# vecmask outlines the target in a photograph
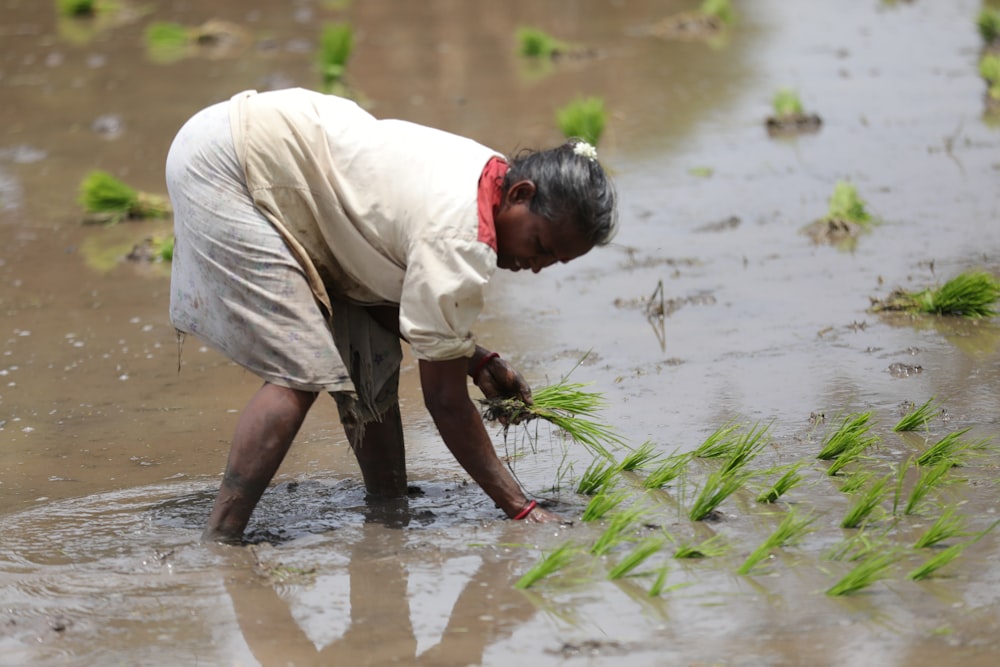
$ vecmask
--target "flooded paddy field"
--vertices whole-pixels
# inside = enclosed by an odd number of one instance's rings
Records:
[[[736,22],[710,39],[673,39],[652,28],[697,3],[640,1],[470,2],[148,2],[88,23],[59,17],[54,1],[5,0],[0,35],[0,665],[325,665],[329,664],[532,665],[993,665],[1000,650],[1000,531],[996,531],[998,452],[987,446],[970,453],[909,513],[903,511],[923,473],[913,459],[951,433],[970,443],[1000,446],[1000,321],[873,313],[870,299],[938,285],[964,270],[1000,273],[1000,127],[986,109],[976,17],[990,3],[857,0],[789,4],[775,0],[735,1]],[[580,521],[590,498],[575,491],[593,456],[550,430],[492,432],[524,487],[569,521],[561,527],[508,522],[452,460],[423,408],[415,362],[406,358],[401,389],[412,496],[396,504],[369,504],[330,399],[320,399],[250,524],[248,547],[200,543],[237,416],[259,382],[192,338],[179,349],[167,316],[169,264],[123,260],[136,243],[170,233],[170,219],[84,226],[76,188],[90,169],[106,169],[140,190],[164,194],[163,164],[172,135],[193,112],[242,90],[321,85],[314,52],[324,22],[352,24],[357,42],[345,79],[374,114],[439,126],[507,152],[561,142],[554,111],[579,96],[601,96],[611,115],[598,149],[620,192],[621,230],[613,245],[537,275],[497,274],[476,334],[541,387],[569,375],[608,400],[601,417],[634,449],[648,442],[659,457],[693,452],[719,427],[766,428],[766,445],[749,465],[757,473],[703,521],[690,520],[691,507],[721,462],[693,457],[678,478],[651,492],[642,485],[656,465],[619,475],[616,488],[644,514],[623,543],[600,556],[589,551],[613,520]],[[836,183],[853,183],[877,222],[846,246],[818,242],[803,230],[825,214]],[[159,20],[200,27],[213,20],[232,27],[229,40],[163,57],[144,42],[146,28]],[[869,412],[873,446],[836,476],[816,454],[845,417]],[[823,124],[808,134],[774,137],[765,127],[774,92],[793,87]],[[518,56],[514,35],[525,24],[589,48],[587,57],[535,63]],[[859,529],[840,526],[860,495],[841,490],[847,479],[868,473],[865,488],[887,478],[887,492]],[[879,580],[850,596],[827,595],[829,588],[872,552],[893,556]],[[742,574],[739,568],[789,514],[811,518],[810,529]],[[569,564],[524,591],[514,586],[546,553],[572,546]],[[755,502],[781,465],[797,465],[802,480],[773,505]],[[964,520],[962,531],[930,549],[913,543],[948,510]],[[924,430],[893,432],[902,413],[931,399],[938,410]],[[660,548],[627,577],[608,578],[639,543],[660,538]],[[959,556],[925,580],[907,575],[954,544]],[[673,558],[677,548],[715,538],[720,551],[704,558]],[[662,317],[648,317],[651,295],[663,293]]]

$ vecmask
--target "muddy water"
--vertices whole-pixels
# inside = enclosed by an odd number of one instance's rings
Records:
[[[872,410],[881,445],[863,467],[882,476],[948,432],[969,428],[976,439],[1000,437],[1000,326],[996,320],[976,323],[879,317],[868,312],[869,299],[899,286],[917,290],[974,267],[1000,273],[1000,130],[982,115],[984,86],[976,74],[978,2],[824,2],[792,7],[776,0],[736,3],[741,18],[725,39],[713,43],[660,41],[641,28],[687,6],[679,2],[358,3],[343,10],[318,2],[163,2],[90,26],[58,20],[49,2],[6,0],[0,33],[0,665],[211,664],[594,664],[873,665],[994,664],[998,646],[998,533],[986,534],[936,577],[917,584],[905,576],[924,556],[904,549],[886,579],[856,597],[832,598],[822,593],[850,566],[823,556],[854,532],[838,528],[851,500],[813,459],[827,428],[847,413]],[[172,133],[193,111],[242,89],[318,84],[311,53],[322,21],[349,20],[359,33],[349,79],[377,115],[403,117],[475,137],[502,150],[558,142],[552,111],[579,94],[603,96],[613,115],[600,151],[618,179],[623,226],[615,245],[537,276],[498,276],[478,335],[544,385],[586,360],[571,375],[607,394],[606,418],[634,445],[650,440],[660,452],[689,451],[726,421],[769,424],[769,444],[757,467],[807,460],[804,483],[771,511],[756,504],[749,489],[724,503],[717,521],[692,524],[684,513],[712,463],[693,462],[686,482],[649,497],[651,523],[683,542],[720,534],[729,552],[696,562],[655,556],[647,570],[668,566],[665,593],[649,597],[652,576],[606,581],[606,571],[624,555],[577,558],[573,569],[523,593],[512,585],[544,551],[570,540],[587,546],[602,526],[534,529],[504,521],[451,460],[422,409],[414,364],[405,366],[402,387],[411,480],[422,492],[397,506],[368,506],[329,401],[318,404],[251,524],[252,548],[222,548],[198,543],[235,419],[258,382],[193,339],[180,357],[166,314],[168,269],[119,261],[140,239],[169,232],[169,222],[82,227],[74,189],[89,168],[106,168],[143,190],[163,193],[162,164]],[[495,439],[528,490],[575,519],[587,500],[571,491],[590,457],[543,432],[533,445],[515,433]],[[853,181],[881,223],[848,251],[812,243],[800,229],[821,215],[836,180]],[[232,21],[247,32],[229,48],[159,63],[146,52],[141,31],[155,19],[196,25],[213,18]],[[967,515],[969,531],[988,528],[996,513],[996,453],[951,472],[955,482],[933,497]],[[525,23],[598,48],[598,58],[546,67],[528,66],[513,55],[510,35]],[[791,85],[825,122],[818,134],[777,141],[763,131],[771,94]],[[734,571],[791,507],[817,514],[813,532],[747,576]],[[941,512],[931,504],[920,515],[876,520],[866,532],[902,549]],[[924,434],[893,434],[900,404],[934,399],[945,411]],[[648,321],[638,306],[661,282],[672,309],[663,320]]]

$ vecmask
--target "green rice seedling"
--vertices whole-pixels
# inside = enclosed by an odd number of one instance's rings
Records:
[[[976,25],[984,44],[988,45],[1000,39],[1000,10],[984,7],[977,16]]]
[[[596,556],[601,556],[629,539],[628,533],[636,527],[645,514],[645,510],[637,506],[632,506],[613,515],[603,533],[599,536],[590,549],[590,553]]]
[[[685,467],[692,457],[688,454],[677,454],[675,453],[661,461],[659,465],[643,480],[642,485],[648,489],[659,489],[665,486],[682,475]]]
[[[772,100],[772,105],[775,117],[780,118],[785,118],[802,114],[804,109],[798,93],[792,89],[786,88],[782,88],[777,91]]]
[[[829,550],[825,555],[828,560],[841,561],[856,561],[865,557],[878,548],[881,548],[879,544],[872,541],[865,530],[861,530],[850,537],[842,541]]]
[[[782,496],[793,488],[799,485],[805,479],[800,472],[805,462],[799,462],[786,468],[784,472],[773,484],[758,495],[756,500],[760,503],[775,503]]]
[[[80,185],[79,200],[81,204],[88,213],[102,215],[108,222],[117,222],[126,218],[154,218],[163,217],[171,213],[167,200],[163,197],[140,192],[132,188],[105,171],[94,170],[89,172]]]
[[[325,86],[329,87],[342,81],[345,73],[346,67],[354,48],[354,30],[348,23],[328,23],[323,26],[320,39],[318,56],[322,79]]]
[[[97,10],[98,0],[58,0],[57,5],[59,13],[64,16],[73,17],[84,17],[93,16]]]
[[[967,520],[965,516],[957,514],[955,507],[947,507],[930,527],[920,535],[914,544],[914,548],[919,549],[927,548],[954,537],[967,535],[966,530]]]
[[[868,471],[859,471],[848,476],[843,482],[839,488],[839,491],[848,494],[854,493],[863,487],[872,478],[872,473]]]
[[[809,530],[816,517],[811,514],[800,518],[794,510],[787,513],[779,525],[765,541],[752,552],[738,569],[737,573],[745,575],[750,573],[756,565],[769,556],[774,549],[780,548],[794,543],[801,539]]]
[[[622,490],[611,494],[606,488],[593,496],[589,502],[582,515],[581,520],[585,522],[599,520],[603,518],[628,498],[628,493]]]
[[[638,448],[631,451],[627,454],[619,464],[618,468],[622,471],[634,471],[643,469],[656,460],[658,456],[651,441],[647,441]]]
[[[533,395],[533,404],[529,406],[518,399],[491,399],[480,401],[485,407],[482,417],[489,421],[501,420],[508,424],[527,423],[536,419],[546,420],[564,432],[572,439],[588,448],[593,454],[609,460],[614,459],[607,447],[625,445],[624,440],[611,426],[597,421],[597,415],[606,404],[603,394],[583,390],[587,384],[566,382],[565,378],[560,382],[536,390]]]
[[[175,238],[172,236],[164,238],[153,238],[153,250],[155,257],[163,261],[169,262],[172,261],[175,242]]]
[[[750,473],[740,469],[727,471],[719,470],[712,473],[707,477],[699,493],[689,511],[689,518],[693,521],[700,521],[706,519],[716,511],[717,507],[733,493],[741,488],[750,477]]]
[[[990,318],[999,314],[994,305],[1000,297],[1000,281],[985,271],[970,271],[958,275],[937,288],[929,288],[915,293],[897,289],[884,300],[873,302],[872,310],[904,311],[946,316],[959,316],[973,319]]]
[[[901,418],[893,428],[893,432],[905,432],[914,431],[918,429],[926,429],[936,413],[940,412],[934,404],[933,396],[920,406],[913,409]]]
[[[608,578],[612,580],[618,579],[628,575],[651,556],[659,551],[664,546],[664,539],[651,537],[643,540],[633,548],[631,552],[615,565],[608,573]]]
[[[834,190],[829,201],[827,219],[846,221],[856,224],[864,228],[869,226],[872,221],[872,216],[867,210],[866,202],[859,196],[854,185],[844,181],[840,181],[835,184]]]
[[[685,542],[678,545],[673,554],[674,559],[694,559],[718,557],[725,554],[730,548],[721,535],[714,535],[697,543],[689,542]]]
[[[823,442],[821,450],[816,457],[821,460],[834,460],[853,447],[866,436],[870,428],[871,411],[847,416],[838,428],[827,435]]]
[[[732,452],[721,468],[723,474],[735,472],[744,468],[749,462],[753,460],[768,443],[766,437],[769,427],[758,424],[736,438],[733,444]]]
[[[916,581],[928,578],[934,573],[961,555],[964,551],[973,542],[971,541],[952,545],[938,552],[912,571],[908,573],[907,577],[912,580]]]
[[[995,100],[1000,100],[1000,55],[993,53],[982,55],[978,68],[980,74],[988,84],[988,95]]]
[[[605,459],[595,458],[585,471],[577,485],[577,492],[584,495],[593,495],[598,494],[608,489],[619,474],[619,470],[614,463]]]
[[[909,515],[914,514],[930,492],[940,484],[953,466],[950,461],[945,460],[932,467],[927,466],[919,467],[919,476],[911,491],[904,510],[904,514]]]
[[[525,57],[542,58],[552,58],[568,51],[568,45],[564,42],[553,37],[542,30],[530,27],[522,27],[517,30],[517,38],[519,45],[519,54]]]
[[[667,564],[664,564],[657,572],[656,576],[647,594],[651,597],[659,597],[665,589],[669,569]]]
[[[701,445],[692,452],[693,457],[707,459],[728,457],[732,455],[736,440],[733,436],[734,431],[738,428],[738,424],[730,422],[717,429],[705,439]]]
[[[826,590],[826,594],[832,596],[839,596],[852,594],[866,588],[887,576],[889,569],[898,561],[898,554],[892,549],[883,551],[871,551],[853,568],[832,586]]]
[[[151,24],[146,28],[145,35],[146,48],[150,58],[156,62],[163,64],[179,60],[185,56],[192,41],[192,34],[189,29],[177,23],[169,22],[156,22]]]
[[[886,497],[890,489],[889,485],[892,477],[888,475],[875,482],[859,493],[857,499],[840,523],[841,527],[849,529],[856,528],[866,521]]]
[[[543,579],[567,567],[581,551],[580,547],[571,541],[567,541],[547,553],[521,576],[515,584],[515,589],[527,589]]]
[[[603,133],[608,117],[608,113],[605,108],[603,99],[595,97],[577,99],[556,111],[556,119],[559,127],[566,139],[575,138],[582,139],[593,146],[597,145]]]
[[[963,465],[974,450],[980,449],[985,445],[985,441],[973,442],[962,438],[972,427],[949,433],[940,439],[917,457],[917,465],[925,467],[936,466],[947,461],[953,468]]]
[[[827,476],[835,476],[850,463],[860,460],[864,452],[869,448],[877,444],[880,439],[876,436],[871,436],[862,439],[853,444],[850,449],[847,450],[840,455],[827,467]]]
[[[731,24],[735,19],[735,13],[732,7],[730,0],[703,0],[699,8],[699,13],[705,16],[713,17],[725,24]]]

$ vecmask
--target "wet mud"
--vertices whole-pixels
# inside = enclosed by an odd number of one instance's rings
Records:
[[[677,1],[508,3],[154,2],[84,22],[58,17],[53,2],[9,0],[0,33],[0,665],[325,665],[330,664],[531,665],[993,665],[1000,650],[1000,576],[996,449],[976,450],[912,513],[901,512],[922,472],[908,463],[950,433],[1000,446],[1000,322],[870,312],[871,300],[934,286],[967,269],[1000,272],[1000,132],[984,112],[975,1],[907,2],[734,3],[738,18],[719,39],[663,39],[644,29],[693,8]],[[608,400],[602,417],[634,447],[650,441],[659,456],[691,452],[722,424],[768,425],[755,476],[701,521],[690,521],[689,508],[719,463],[693,458],[680,477],[653,491],[643,487],[649,468],[621,474],[620,488],[648,511],[628,542],[600,557],[588,552],[608,523],[580,521],[590,497],[574,492],[593,456],[546,427],[492,429],[498,451],[530,494],[572,522],[556,528],[507,522],[448,454],[423,408],[415,363],[407,356],[400,379],[411,495],[394,504],[368,502],[331,400],[319,400],[251,523],[244,548],[200,543],[236,418],[259,382],[192,338],[180,345],[166,317],[170,263],[128,254],[170,234],[170,219],[84,226],[76,188],[90,169],[106,169],[143,192],[164,194],[163,164],[172,135],[192,113],[242,90],[321,85],[315,47],[326,21],[348,21],[358,34],[345,79],[375,114],[430,124],[507,151],[560,142],[554,110],[580,96],[601,96],[612,115],[598,151],[617,180],[623,226],[614,244],[537,275],[497,275],[476,334],[542,387],[570,374]],[[846,247],[814,242],[801,229],[824,214],[835,182],[851,181],[880,221]],[[880,444],[838,476],[816,457],[826,435],[847,415],[866,411]],[[883,578],[853,596],[825,593],[855,562],[837,557],[859,533],[898,556]],[[824,121],[820,132],[773,138],[762,130],[774,91],[787,85],[801,92]],[[900,480],[897,508],[890,494],[861,530],[840,527],[856,496],[840,490],[858,472]],[[599,55],[532,65],[518,58],[514,34],[530,24]],[[157,58],[142,37],[152,21],[226,27],[171,58]],[[772,552],[746,575],[736,571],[791,510],[815,517],[809,534]],[[568,542],[581,548],[567,567],[523,591],[514,586],[541,557]],[[966,534],[924,551],[911,544],[950,507],[963,516]],[[755,501],[777,466],[801,464],[802,482],[771,505]],[[664,539],[662,549],[630,575],[611,580],[610,573],[643,539]],[[893,432],[902,413],[931,399],[940,409],[924,430]],[[964,551],[932,577],[914,581],[907,574],[955,543]],[[703,558],[673,558],[676,548],[716,537],[726,550]]]

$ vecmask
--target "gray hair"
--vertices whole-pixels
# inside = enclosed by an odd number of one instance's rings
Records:
[[[581,140],[573,139],[557,147],[541,151],[523,150],[510,160],[510,167],[503,180],[502,189],[504,195],[513,184],[523,180],[531,180],[537,189],[530,205],[532,212],[558,224],[567,221],[577,225],[588,240],[599,246],[608,245],[618,229],[617,198],[614,186],[597,159],[578,154],[574,149]]]

